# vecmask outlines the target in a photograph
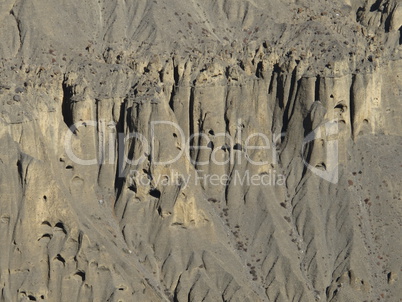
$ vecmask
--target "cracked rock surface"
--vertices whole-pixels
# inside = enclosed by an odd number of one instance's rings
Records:
[[[128,1],[3,0],[0,4],[0,269],[0,301],[284,301],[345,301],[402,301],[402,212],[401,189],[402,167],[402,2],[398,0],[313,0],[150,0]]]

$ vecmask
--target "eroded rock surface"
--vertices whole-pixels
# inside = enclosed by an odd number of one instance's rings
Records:
[[[0,83],[0,301],[402,301],[401,183],[402,169],[402,79],[402,4],[399,0],[337,1],[246,0],[188,1],[25,1],[5,0],[0,5],[1,40]]]

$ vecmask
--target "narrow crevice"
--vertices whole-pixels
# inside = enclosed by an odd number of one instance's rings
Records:
[[[169,105],[172,110],[173,112],[174,110],[174,96],[176,92],[176,88],[178,87],[180,79],[179,70],[179,69],[178,65],[174,65],[173,68],[174,85],[173,85],[169,101]],[[172,63],[175,64],[175,62]]]
[[[312,127],[313,122],[311,116],[311,112],[304,118],[303,122],[304,136],[305,137],[313,130]]]
[[[180,77],[179,74],[179,68],[178,66],[174,66],[174,73],[173,77],[174,75],[175,86],[178,86],[179,84]]]
[[[101,172],[103,162],[104,164],[105,157],[104,150],[105,142],[103,141],[105,133],[102,135],[101,131],[104,131],[103,125],[100,123],[102,123],[101,118],[99,111],[100,106],[100,101],[99,99],[95,99],[95,111],[97,127],[97,133],[98,137],[96,140],[96,147],[98,151],[98,161],[99,165],[98,170],[98,175],[97,180],[99,181],[100,174]]]
[[[396,8],[396,7],[390,12],[389,13],[386,19],[385,20],[384,25],[386,34],[387,33],[391,32],[390,31],[391,25],[391,20],[393,15],[394,15]]]
[[[191,87],[190,91],[189,110],[189,139],[191,138],[194,133],[195,129],[194,128],[194,106],[195,92],[195,88],[193,87]],[[190,151],[190,158],[193,158],[193,153],[192,146],[193,148],[193,144],[190,140],[189,145],[189,149],[190,147],[189,153]]]
[[[230,68],[228,65],[225,69],[225,75],[226,79],[229,79],[230,75]]]
[[[11,15],[13,16],[16,22],[17,26],[17,28],[19,36],[19,48],[18,53],[22,47],[23,41],[22,35],[21,32],[21,25],[19,19],[17,18],[13,9],[11,9],[10,14]]]
[[[63,80],[62,87],[63,92],[62,109],[62,113],[64,122],[70,130],[74,133],[76,133],[76,128],[73,124],[73,109],[72,102],[74,94],[71,86],[68,86]]]
[[[176,87],[177,86],[173,85],[169,101],[169,106],[174,113],[174,96],[176,92]]]
[[[292,75],[292,83],[291,88],[292,94],[290,99],[292,102],[291,101],[291,106],[289,106],[290,110],[289,121],[290,121],[295,112],[296,104],[296,100],[299,93],[299,90],[301,85],[300,80],[296,80],[296,69],[295,69]]]
[[[383,0],[377,0],[370,8],[370,12],[378,11]]]
[[[162,69],[158,71],[159,77],[159,79],[161,83],[164,83],[164,73],[163,75],[164,69]]]
[[[283,74],[279,71],[278,71],[276,76],[277,88],[276,90],[277,96],[276,96],[278,103],[280,109],[284,109],[285,105],[284,104],[284,85]]]
[[[319,101],[320,99],[320,87],[321,79],[319,75],[316,77],[315,86],[315,94],[314,99],[315,97],[314,101]]]
[[[173,292],[173,302],[179,302],[178,295],[179,290],[178,287],[180,281],[180,277],[179,280]]]
[[[310,141],[312,142],[308,142],[305,146],[306,146],[303,151],[305,151],[301,155],[304,159],[306,164],[303,165],[303,170],[301,175],[301,179],[303,179],[306,175],[308,171],[307,163],[309,165],[312,158],[312,156],[314,145],[314,141]]]
[[[199,129],[198,127],[197,132],[198,133],[203,132],[205,120],[206,120],[206,114],[203,115],[205,116],[200,116],[198,120]],[[203,143],[203,136],[199,135],[198,134],[197,146],[205,146],[205,143]],[[197,153],[195,150],[193,156],[194,154],[193,160],[196,160],[200,153],[199,149]],[[197,170],[197,165],[196,168]]]
[[[400,33],[399,41],[399,45],[402,45],[402,25],[399,29],[399,35]]]
[[[352,79],[349,93],[350,105],[349,114],[350,112],[350,121],[351,135],[353,138],[354,134],[354,116],[355,110],[354,105],[355,107],[354,98],[354,87],[356,79],[356,75],[352,75]]]
[[[231,105],[230,106],[229,95],[230,91],[228,90],[232,89],[228,86],[225,90],[225,103],[224,114],[225,128],[225,132],[231,135],[230,127],[229,123],[229,119],[228,115],[230,111],[229,109]],[[215,136],[215,132],[211,129],[209,133],[211,135]]]
[[[124,135],[124,129],[125,117],[127,102],[126,100],[121,104],[120,109],[119,118],[116,125],[117,137],[116,136],[117,142],[116,141],[117,151],[117,165],[115,177],[114,187],[116,195],[115,203],[116,203],[122,191],[124,183],[123,173],[124,163],[124,154],[120,154],[121,152],[125,153],[124,141],[120,141],[120,136]]]
[[[291,80],[289,91],[289,94],[285,109],[283,114],[282,121],[282,128],[281,132],[286,133],[288,129],[289,123],[294,112],[295,105],[296,91],[295,93],[296,85],[296,68],[292,71]],[[280,95],[280,99],[282,99],[282,106],[284,106],[283,101],[284,103],[284,94],[283,92],[285,83],[286,82],[282,81],[281,86],[282,92]]]
[[[263,78],[263,65],[261,61],[260,61],[257,65],[255,76],[260,79],[261,78]]]
[[[131,141],[133,142],[128,144],[129,148],[127,154],[127,159],[131,160],[132,159],[134,158],[135,147],[137,143],[138,140],[134,139]],[[126,115],[132,117],[133,115],[132,113],[133,107],[129,107],[126,111]],[[135,125],[132,125],[132,127],[129,126],[130,133],[137,133],[137,129],[135,129]],[[137,110],[134,112],[138,115],[133,119],[138,121],[139,117],[138,116],[140,111],[139,108],[134,109]],[[123,145],[122,146],[118,146],[123,150],[119,151],[125,153],[125,151],[121,151],[126,150],[125,145],[122,140]],[[120,166],[119,164],[119,168],[123,169],[124,165],[124,161],[122,161]],[[150,154],[148,160],[152,162],[152,158]],[[120,175],[121,178],[124,175]],[[152,153],[153,152],[149,153],[152,154]]]
[[[23,186],[24,178],[24,173],[21,160],[19,159],[16,164],[17,165],[18,173],[20,180],[20,182]]]
[[[272,94],[274,85],[274,82],[276,78],[275,76],[276,74],[275,69],[275,67],[272,71],[270,82],[268,90],[268,94]]]

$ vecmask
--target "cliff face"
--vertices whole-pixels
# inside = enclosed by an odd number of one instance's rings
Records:
[[[0,124],[0,235],[0,301],[330,301],[397,301],[401,300],[401,184],[402,74],[401,45],[402,7],[400,1],[312,1],[189,1],[138,1],[134,2],[86,1],[6,1],[1,4],[1,21]]]

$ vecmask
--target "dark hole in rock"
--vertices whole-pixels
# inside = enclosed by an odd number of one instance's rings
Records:
[[[57,254],[56,258],[54,259],[56,259],[64,264],[65,264],[66,261],[65,260],[60,254]]]
[[[39,241],[44,238],[48,238],[51,239],[52,237],[53,236],[47,233],[43,235],[42,236],[42,237],[37,240]]]
[[[82,281],[84,282],[86,280],[86,276],[85,272],[81,271],[78,271],[74,274],[76,275],[80,277],[81,277]]]
[[[334,109],[341,110],[339,111],[344,112],[347,108],[347,106],[342,103],[337,104],[334,108]]]
[[[315,167],[321,170],[326,170],[326,166],[325,163],[320,163],[315,166]]]
[[[161,195],[161,192],[157,189],[151,189],[149,193],[150,193],[151,196],[159,199]]]
[[[134,192],[135,193],[137,193],[137,188],[135,184],[133,184],[129,186],[128,189]]]
[[[57,228],[61,230],[62,232],[63,230],[63,233],[67,234],[67,232],[65,228],[63,223],[62,222],[58,222],[55,226],[55,228]]]
[[[236,143],[233,148],[234,150],[238,150],[241,151],[242,149],[242,145],[238,143]]]
[[[230,146],[226,144],[224,145],[220,148],[224,151],[228,151],[230,148]]]
[[[393,276],[392,272],[388,272],[390,273],[387,273],[387,280],[389,284],[392,280],[392,274]]]

